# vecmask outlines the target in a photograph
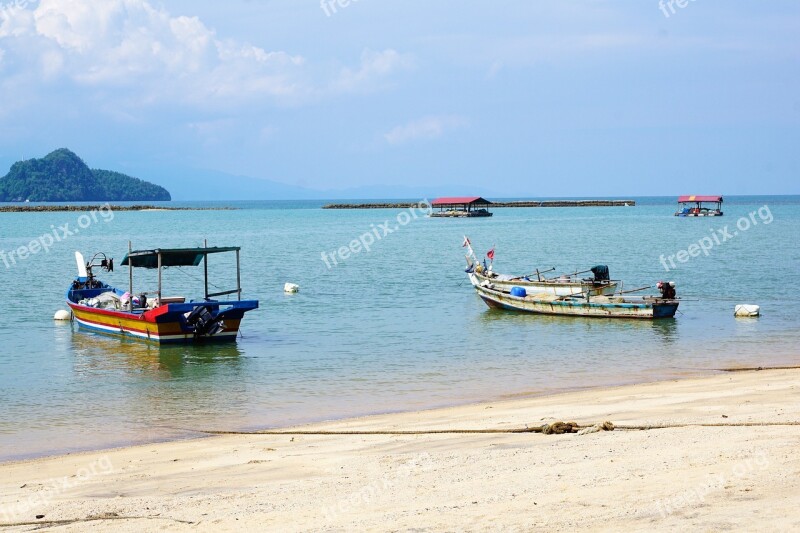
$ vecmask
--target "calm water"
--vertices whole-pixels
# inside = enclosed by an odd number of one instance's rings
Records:
[[[0,263],[0,347],[0,460],[63,451],[185,436],[191,428],[258,428],[370,413],[422,408],[503,397],[700,374],[731,365],[800,364],[800,296],[794,285],[800,273],[800,197],[729,197],[720,219],[680,219],[672,216],[674,199],[638,199],[637,207],[600,208],[496,209],[494,218],[470,220],[415,218],[375,243],[369,253],[363,251],[328,269],[321,258],[387,221],[395,227],[399,210],[328,211],[313,202],[242,202],[236,211],[118,212],[107,222],[100,216],[89,225],[78,213],[0,214],[0,250],[10,251],[66,223],[80,232],[15,265]],[[136,248],[200,245],[205,237],[211,245],[242,245],[244,296],[260,298],[262,308],[245,316],[240,342],[232,346],[159,348],[81,332],[51,320],[55,310],[65,308],[62,295],[75,273],[73,253],[104,251],[121,262],[130,238]],[[665,279],[677,281],[678,294],[687,298],[675,320],[650,323],[517,315],[488,310],[464,278],[463,235],[468,234],[479,254],[496,245],[496,271],[526,272],[554,266],[563,272],[603,263],[631,289]],[[729,239],[667,273],[659,260],[727,227]],[[192,297],[201,292],[201,269],[171,269],[165,275],[167,292]],[[764,315],[758,319],[733,319],[734,304],[759,303]],[[236,283],[234,274],[212,263],[212,281],[226,290]],[[128,271],[121,267],[101,279],[125,287]],[[137,290],[154,288],[155,276],[137,276]],[[761,208],[744,231],[735,228],[739,218]],[[281,288],[287,280],[301,285],[300,294],[284,295]]]

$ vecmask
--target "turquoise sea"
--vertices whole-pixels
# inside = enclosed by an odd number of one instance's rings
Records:
[[[800,196],[727,197],[722,218],[690,219],[674,218],[674,198],[636,198],[636,207],[564,208],[500,208],[491,219],[437,219],[404,210],[321,210],[322,202],[243,202],[223,204],[175,204],[231,206],[237,210],[120,212],[81,219],[81,213],[0,213],[0,251],[8,253],[65,225],[79,231],[24,259],[0,260],[0,460],[197,435],[191,430],[264,428],[326,419],[439,406],[575,389],[706,374],[724,367],[800,364],[800,293],[794,285],[800,274]],[[242,252],[244,297],[260,299],[261,308],[246,315],[236,345],[159,347],[86,333],[52,320],[76,271],[74,252],[106,252],[120,263],[131,239],[135,248],[198,246],[206,238],[210,245],[240,245]],[[463,237],[466,233],[480,255],[495,246],[495,271],[521,274],[555,266],[562,273],[604,264],[629,289],[673,279],[684,301],[675,320],[648,322],[529,316],[489,310],[473,292],[464,275]],[[164,274],[166,292],[191,297],[202,292],[201,269],[170,269]],[[367,233],[382,235],[367,251],[362,249],[328,268],[322,258]],[[230,262],[211,263],[212,282],[225,289],[236,285]],[[756,319],[734,319],[732,310],[737,303],[760,304],[763,315]],[[128,285],[126,267],[100,277],[111,284]],[[714,242],[707,255],[689,256],[690,244]],[[136,291],[154,288],[155,276],[137,276]],[[283,294],[285,281],[300,284],[299,294]]]

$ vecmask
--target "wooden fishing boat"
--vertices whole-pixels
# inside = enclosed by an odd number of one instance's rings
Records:
[[[508,290],[516,286],[524,287],[529,294],[536,294],[540,293],[564,296],[583,294],[589,294],[589,296],[614,294],[621,285],[621,281],[610,279],[609,268],[605,265],[598,265],[587,270],[566,274],[551,278],[544,277],[548,273],[556,269],[538,270],[531,274],[520,276],[501,274],[494,272],[491,266],[482,265],[475,254],[469,238],[465,236],[463,246],[468,248],[466,273],[473,286],[489,283],[500,290]],[[578,276],[590,273],[593,275],[589,278],[582,278]],[[494,253],[492,249],[492,261]]]
[[[587,293],[591,296],[615,294],[619,286],[619,280],[604,279],[603,275],[595,275],[595,277],[582,279],[577,276],[586,272],[563,275],[555,278],[543,278],[540,273],[523,276],[517,276],[500,274],[480,268],[467,273],[473,286],[477,286],[483,283],[490,283],[498,289],[508,291],[513,287],[517,286],[525,288],[528,294],[536,294],[541,293],[559,296],[579,295]],[[608,272],[606,265],[599,265],[587,271],[603,271]]]
[[[66,299],[75,320],[82,329],[160,344],[165,343],[235,341],[243,315],[248,311],[258,308],[258,300],[241,300],[240,247],[215,247],[139,250],[132,250],[129,243],[129,251],[121,264],[129,266],[129,286],[127,291],[104,283],[94,276],[93,268],[100,268],[108,272],[113,272],[113,260],[100,253],[87,263],[80,252],[75,252],[79,275],[67,290]],[[187,301],[182,297],[163,297],[162,292],[162,269],[169,267],[198,267],[202,263],[205,276],[205,290],[203,299]],[[209,294],[208,255],[226,253],[236,253],[236,289]],[[149,293],[144,292],[134,296],[133,268],[158,269],[158,291]],[[234,294],[237,299],[219,301],[212,298]]]
[[[528,294],[519,286],[508,291],[499,289],[487,283],[475,286],[476,292],[489,307],[493,308],[548,315],[614,318],[652,319],[673,318],[679,305],[678,299],[653,297],[628,298],[621,296],[593,296],[585,295],[559,296],[544,293]]]

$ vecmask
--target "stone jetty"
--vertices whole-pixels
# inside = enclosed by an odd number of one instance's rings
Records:
[[[489,205],[491,208],[508,207],[526,207],[591,207],[610,206],[614,207],[629,206],[636,206],[635,200],[601,200],[562,200],[528,201],[493,202]],[[401,203],[361,203],[327,204],[322,209],[402,209],[418,207],[421,203],[413,202],[403,202]],[[426,204],[422,202],[423,207]]]

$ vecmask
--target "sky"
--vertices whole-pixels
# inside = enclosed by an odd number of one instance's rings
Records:
[[[418,0],[237,0],[223,2],[177,0],[0,0],[0,177],[15,162],[67,146],[93,167],[120,171],[167,186],[175,199],[266,199],[314,194],[321,197],[414,197],[421,193],[480,194],[501,197],[592,197],[697,194],[799,194],[800,183],[800,3],[793,0],[761,2],[726,0],[625,0],[467,2]]]

